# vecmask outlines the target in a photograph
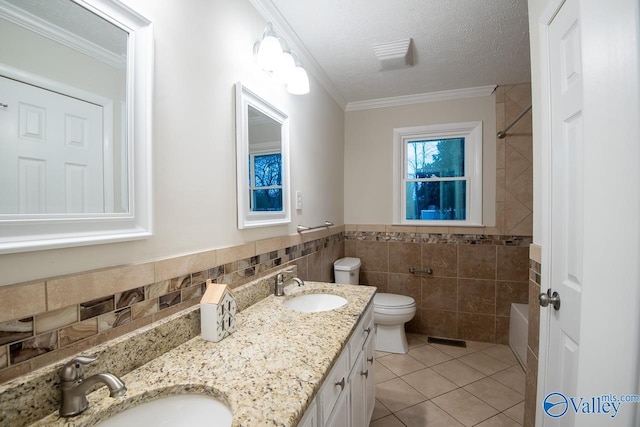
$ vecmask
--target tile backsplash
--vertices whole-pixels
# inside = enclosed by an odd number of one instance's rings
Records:
[[[207,279],[237,287],[284,265],[297,264],[300,278],[330,281],[333,261],[344,255],[344,227],[336,227],[328,230],[264,240],[243,245],[143,264],[119,267],[49,279],[42,282],[16,285],[0,288],[0,383],[66,358],[199,303]]]
[[[90,350],[96,361],[87,366],[86,377],[102,372],[108,372],[121,377],[172,349],[199,335],[201,322],[199,307],[193,306],[179,312],[119,337],[94,346]],[[3,398],[0,402],[0,426],[24,426],[29,425],[54,412],[60,405],[60,370],[65,360],[61,360],[14,380],[0,384],[0,394]],[[243,285],[234,288],[235,297],[239,309],[243,310],[273,293],[274,276],[281,271],[288,279],[296,274],[297,266],[287,265],[278,269],[273,269],[264,276]]]
[[[528,291],[528,255],[529,237],[484,235],[480,230],[468,230],[479,234],[464,234],[465,228],[400,227],[387,225],[347,225],[298,235],[277,237],[236,246],[137,265],[123,266],[48,279],[39,282],[0,287],[0,384],[50,364],[55,363],[198,304],[207,279],[236,288],[286,265],[297,265],[299,278],[329,282],[333,281],[333,261],[344,256],[356,256],[362,259],[360,282],[378,287],[379,291],[409,295],[416,299],[418,308],[415,319],[407,325],[408,330],[438,336],[504,343],[508,336],[509,305],[513,302],[526,302]],[[413,275],[407,270],[411,267],[432,269],[434,274],[423,276]]]

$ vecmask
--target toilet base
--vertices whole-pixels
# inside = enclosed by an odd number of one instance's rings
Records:
[[[409,348],[404,329],[404,323],[397,325],[384,325],[376,324],[376,343],[375,350],[400,354],[405,354],[408,352]]]

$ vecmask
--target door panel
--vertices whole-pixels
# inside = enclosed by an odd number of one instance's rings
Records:
[[[104,212],[104,179],[103,112],[100,106],[4,77],[0,77],[0,90],[3,102],[8,105],[0,116],[0,214],[51,214]]]

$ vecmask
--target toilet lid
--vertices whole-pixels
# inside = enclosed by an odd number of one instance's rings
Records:
[[[414,298],[408,296],[395,294],[383,293],[376,293],[374,297],[374,305],[380,307],[393,307],[398,308],[415,305],[415,301]]]

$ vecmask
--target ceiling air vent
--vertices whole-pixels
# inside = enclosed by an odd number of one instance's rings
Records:
[[[379,70],[382,71],[413,66],[413,58],[412,39],[409,38],[399,40],[373,44],[372,49],[379,63]]]

